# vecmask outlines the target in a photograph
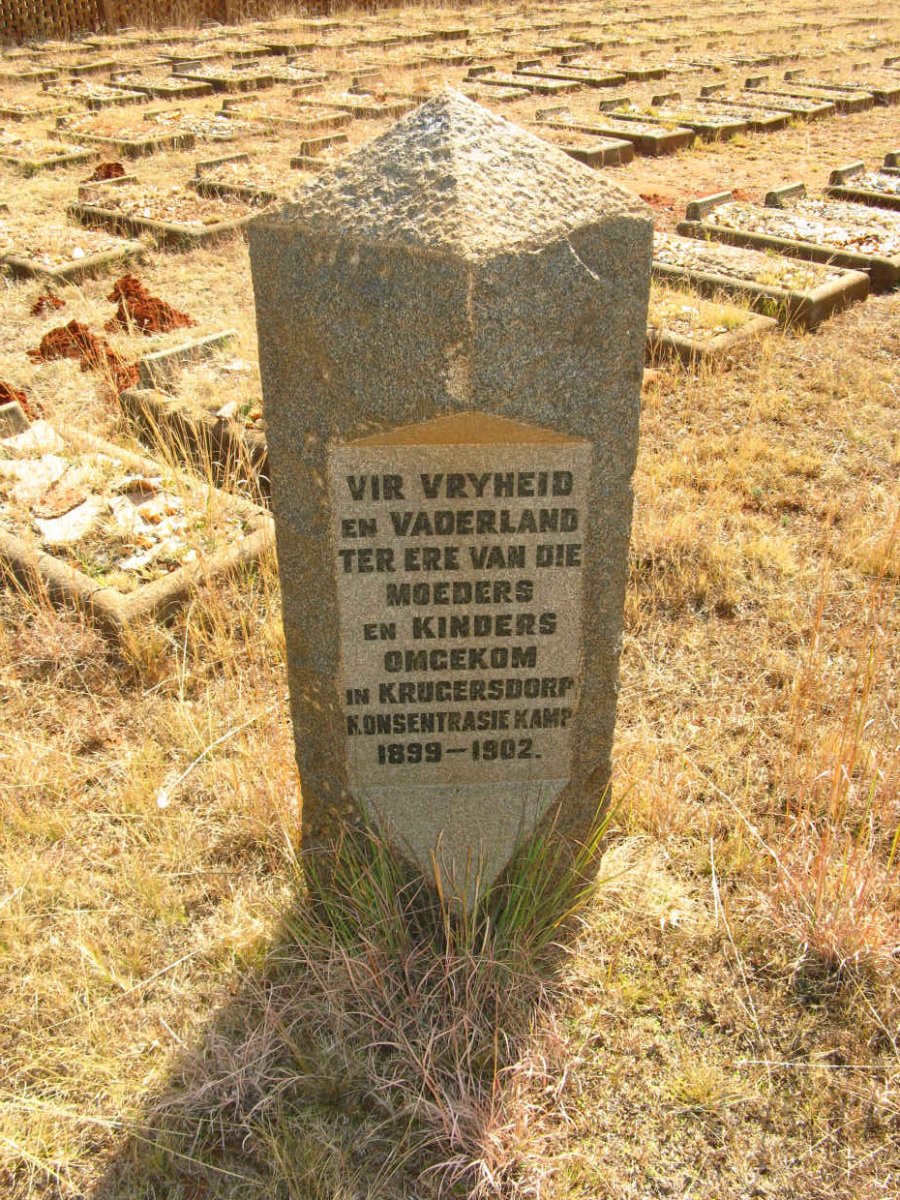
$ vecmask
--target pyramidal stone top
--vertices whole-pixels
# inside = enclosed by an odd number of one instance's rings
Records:
[[[639,199],[555,147],[451,89],[446,89],[316,180],[269,221],[301,225],[318,232],[452,252],[468,259],[482,259],[505,251],[530,249],[564,238],[574,229],[610,217],[649,219],[650,211]]]

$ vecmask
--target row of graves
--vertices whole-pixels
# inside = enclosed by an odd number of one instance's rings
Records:
[[[244,236],[252,221],[448,86],[509,118],[588,168],[612,169],[641,155],[688,153],[701,142],[775,130],[900,101],[900,56],[831,67],[831,54],[896,49],[875,25],[829,25],[816,52],[799,61],[789,34],[814,24],[813,7],[797,8],[773,38],[764,9],[717,5],[701,43],[689,11],[660,16],[647,5],[606,10],[601,23],[586,5],[566,4],[533,20],[467,11],[464,25],[438,12],[409,24],[352,18],[289,19],[237,29],[139,32],[8,50],[0,61],[0,259],[12,295],[33,298],[30,357],[7,358],[9,377],[0,382],[0,557],[20,579],[92,614],[105,629],[118,636],[136,620],[169,615],[201,580],[242,570],[270,547],[267,431],[255,347],[233,329],[196,321],[178,307],[178,292],[157,297],[141,281],[139,272]],[[900,281],[900,150],[886,145],[884,163],[836,165],[821,196],[807,196],[802,187],[774,190],[757,206],[723,192],[691,203],[677,231],[655,234],[645,360],[651,369],[674,357],[692,365],[727,362],[759,336],[784,327],[812,328],[837,310]],[[30,372],[64,357],[102,378],[140,452],[57,424],[30,396]],[[99,328],[77,308],[83,298],[114,309]],[[739,18],[742,42],[764,47],[752,55],[725,52]]]

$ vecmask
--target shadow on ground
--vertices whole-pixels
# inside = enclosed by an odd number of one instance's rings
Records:
[[[552,921],[534,926],[535,913],[553,914],[557,896],[508,880],[477,920],[450,913],[381,847],[369,842],[341,850],[340,868],[315,905],[306,896],[298,870],[296,891],[259,969],[245,976],[237,994],[215,1015],[199,1042],[180,1053],[165,1085],[152,1096],[89,1200],[248,1200],[253,1197],[323,1200],[425,1200],[432,1196],[516,1196],[540,1157],[533,1134],[563,1072],[555,1055],[562,1040],[553,1037],[553,994],[558,958]]]

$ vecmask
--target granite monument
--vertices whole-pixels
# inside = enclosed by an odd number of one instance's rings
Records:
[[[311,184],[296,200],[251,226],[250,241],[293,718],[303,797],[303,846],[326,845],[344,825],[372,821],[414,864],[460,894],[497,877],[520,844],[543,825],[572,850],[588,834],[609,781],[651,259],[651,219],[644,204],[600,174],[449,89],[425,104]]]

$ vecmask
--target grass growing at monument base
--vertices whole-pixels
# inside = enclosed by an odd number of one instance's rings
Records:
[[[555,940],[598,886],[585,875],[606,820],[571,871],[561,872],[557,844],[541,836],[525,849],[511,870],[468,911],[425,884],[372,832],[349,833],[328,859],[294,864],[292,901],[258,971],[244,978],[240,992],[217,1017],[199,1049],[181,1056],[165,1087],[131,1133],[131,1150],[120,1156],[101,1193],[113,1195],[139,1175],[156,1196],[186,1175],[226,1194],[311,1196],[519,1195],[540,1170],[535,1145],[521,1137],[566,1075],[553,1009]]]

